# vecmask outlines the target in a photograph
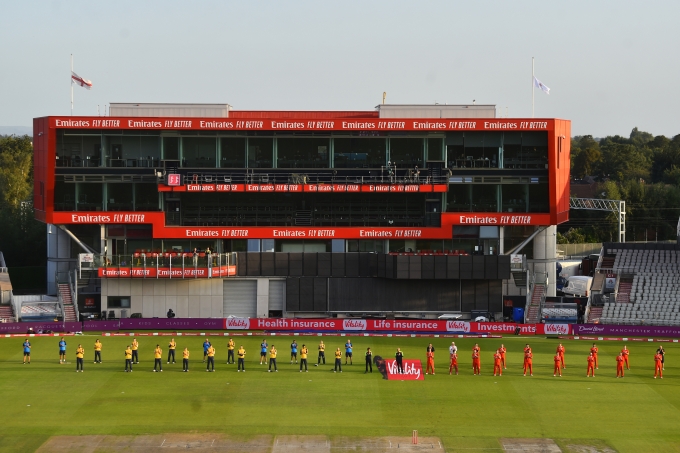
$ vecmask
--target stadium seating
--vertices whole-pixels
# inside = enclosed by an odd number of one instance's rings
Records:
[[[680,250],[614,249],[607,251],[616,254],[613,266],[613,272],[619,275],[619,284],[616,302],[605,302],[599,322],[609,324],[680,325]]]
[[[9,305],[4,305],[0,306],[0,323],[10,322],[14,322],[15,320],[12,305],[7,304]]]

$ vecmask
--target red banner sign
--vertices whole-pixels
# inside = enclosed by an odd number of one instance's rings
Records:
[[[365,131],[369,132],[380,131],[415,131],[419,132],[481,130],[508,131],[537,130],[554,130],[554,119],[405,119],[366,118],[362,119],[279,119],[272,118],[252,119],[204,118],[184,118],[162,117],[151,118],[127,117],[54,117],[49,117],[49,127],[67,129],[103,129],[124,130],[128,129],[159,130],[201,130],[224,131],[256,130],[271,131]]]
[[[424,374],[422,370],[421,360],[404,359],[402,362],[403,366],[403,370],[399,370],[395,359],[384,359],[387,379],[390,380],[424,380]]]
[[[236,266],[217,266],[209,268],[156,268],[152,267],[146,268],[134,268],[116,267],[98,268],[98,277],[117,278],[199,278],[236,276]]]
[[[329,193],[333,192],[346,193],[357,193],[361,192],[374,193],[387,193],[391,192],[404,193],[443,193],[448,191],[448,186],[444,184],[330,184],[241,184],[198,183],[182,185],[173,183],[168,179],[168,185],[160,184],[158,188],[159,192],[205,192],[209,193],[220,192],[263,192],[267,193],[310,192],[318,192]]]

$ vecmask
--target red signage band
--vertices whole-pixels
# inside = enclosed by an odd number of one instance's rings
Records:
[[[285,227],[263,227],[253,226],[235,227],[231,226],[215,227],[182,227],[165,225],[165,213],[161,212],[54,212],[50,223],[57,224],[152,224],[153,238],[165,238],[226,239],[230,238],[253,239],[451,239],[454,225],[481,226],[550,225],[550,214],[474,213],[441,213],[441,227]]]
[[[98,277],[117,278],[197,278],[220,277],[236,276],[236,266],[216,266],[209,268],[173,268],[171,269],[167,267],[159,268],[152,267],[142,268],[116,267],[98,268]]]
[[[448,192],[447,184],[428,185],[410,184],[399,185],[395,184],[217,184],[198,184],[172,185],[169,180],[168,185],[160,184],[158,188],[159,192],[238,192],[320,192],[327,193],[331,192],[350,193],[370,192],[385,193],[391,192],[408,193],[425,192],[429,193],[434,192],[441,193]]]
[[[49,128],[80,129],[98,129],[121,130],[133,129],[144,130],[203,130],[226,131],[260,130],[265,131],[376,131],[387,132],[398,131],[433,132],[487,130],[503,131],[554,130],[554,119],[536,119],[530,118],[516,119],[425,119],[370,118],[360,119],[273,119],[186,118],[164,117],[73,117],[51,116],[49,120]]]

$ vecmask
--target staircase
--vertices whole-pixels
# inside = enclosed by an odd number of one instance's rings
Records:
[[[12,305],[0,305],[0,323],[13,322],[15,322],[15,318],[13,312]]]
[[[603,257],[600,267],[602,269],[613,269],[615,262],[616,256],[614,255],[607,255]]]
[[[526,314],[526,322],[531,324],[536,323],[539,321],[541,305],[546,288],[545,289],[545,284],[540,283],[536,283],[533,288],[532,292],[531,301]]]
[[[592,306],[591,304],[591,306],[587,322],[589,323],[593,323],[601,318],[602,314],[603,308],[602,306]]]
[[[300,210],[295,212],[295,217],[294,222],[296,226],[312,226],[312,214],[310,210]]]
[[[621,278],[616,299],[616,303],[630,303],[630,295],[632,288],[632,278]]]
[[[63,304],[64,314],[64,322],[78,322],[73,302],[69,285],[65,283],[59,283],[58,286],[58,290]]]

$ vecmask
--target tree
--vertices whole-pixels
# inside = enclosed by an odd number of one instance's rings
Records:
[[[603,159],[601,170],[603,176],[613,179],[619,182],[630,180],[649,179],[651,167],[651,154],[648,148],[641,149],[631,144],[622,144],[609,142],[606,146],[601,146],[601,151]]]
[[[22,202],[28,199],[32,190],[32,180],[33,150],[31,140],[28,136],[19,137],[13,136],[0,137],[0,200],[15,210],[19,208]]]
[[[653,140],[654,136],[650,133],[642,131],[639,131],[637,127],[634,127],[630,135],[630,140],[633,145],[640,147],[644,146]]]
[[[572,171],[573,175],[578,178],[582,178],[589,175],[594,175],[597,167],[602,160],[602,156],[598,146],[596,147],[590,147],[583,149],[581,149],[574,159]]]

